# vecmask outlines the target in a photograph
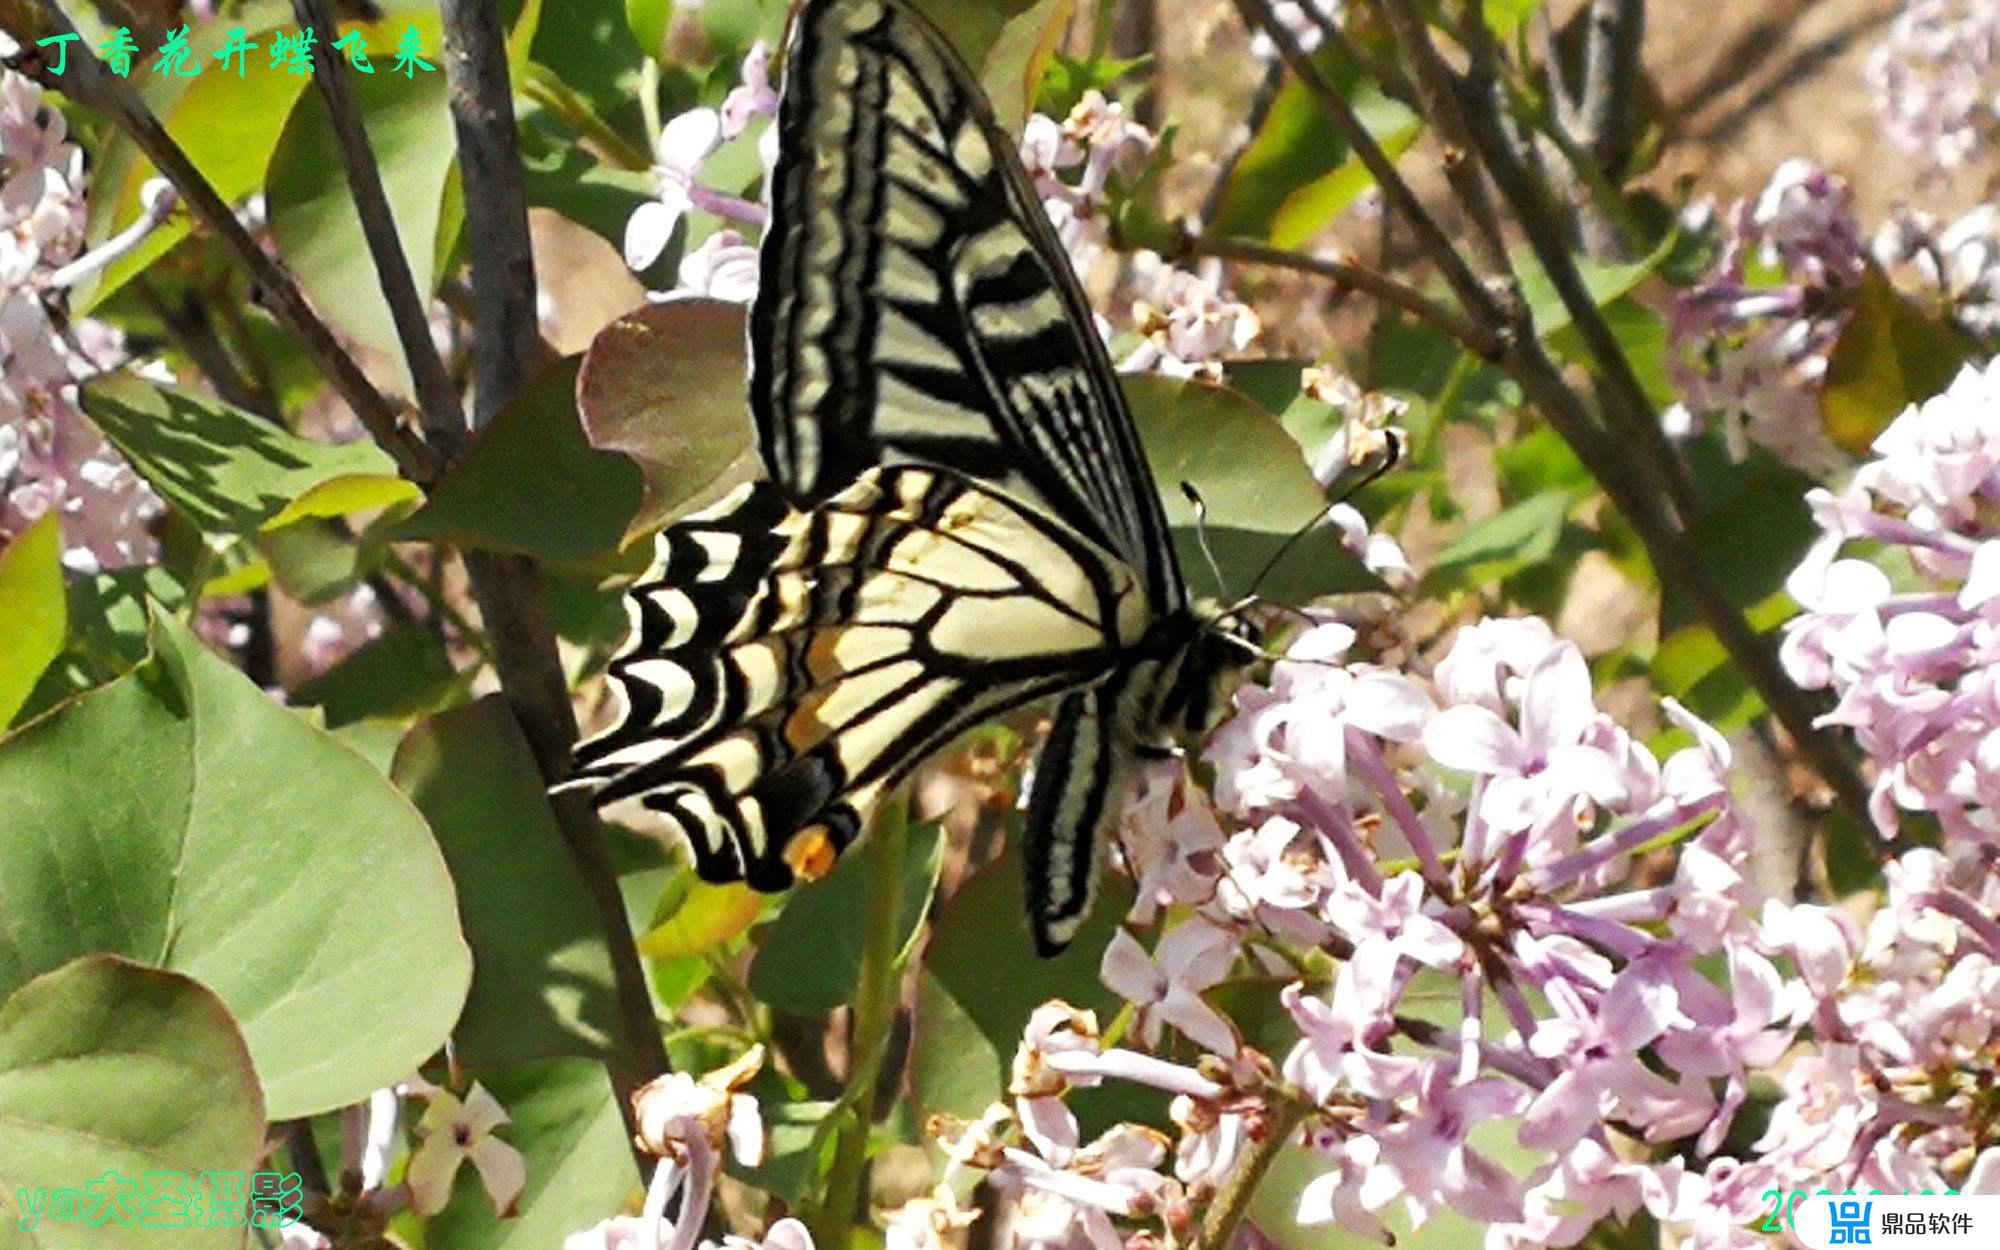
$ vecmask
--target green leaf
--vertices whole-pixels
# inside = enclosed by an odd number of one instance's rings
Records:
[[[324,445],[300,437],[264,419],[205,395],[153,382],[128,372],[95,379],[83,389],[83,404],[90,418],[158,493],[207,535],[247,535],[299,515],[335,515],[347,509],[380,507],[415,497],[416,487],[397,478],[393,462],[370,442]]]
[[[1579,256],[1573,259],[1592,305],[1601,308],[1629,294],[1658,268],[1674,247],[1680,235],[1670,230],[1650,255],[1631,262],[1606,263]],[[1528,305],[1538,336],[1548,340],[1573,324],[1573,317],[1551,278],[1531,251],[1522,247],[1513,257],[1523,299]]]
[[[405,390],[409,387],[407,368],[353,202],[327,108],[317,92],[302,97],[290,116],[270,161],[265,186],[271,236],[281,256],[320,315],[339,333],[395,362]],[[417,291],[426,297],[435,287],[438,239],[452,233],[444,219],[445,190],[458,156],[443,70],[411,78],[387,72],[386,62],[373,75],[347,75],[378,168]],[[412,10],[389,21],[379,46],[393,50],[406,27],[414,22],[425,49],[442,45],[436,15]]]
[[[1472,524],[1439,554],[1425,580],[1441,585],[1473,587],[1495,583],[1548,558],[1554,552],[1573,498],[1570,491],[1556,490],[1530,498]]]
[[[371,718],[405,719],[432,709],[460,685],[460,679],[436,634],[420,624],[397,625],[352,652],[324,672],[299,686],[291,695],[294,705],[322,707],[328,729],[336,729]]]
[[[0,650],[0,727],[7,725],[26,702],[39,677],[64,646],[67,628],[67,611],[61,565],[59,516],[53,511],[28,527],[0,555],[0,621],[6,622],[7,642]]]
[[[84,953],[106,951],[197,977],[218,994],[239,1023],[257,1067],[272,1119],[292,1118],[354,1103],[407,1074],[441,1045],[464,1000],[470,969],[443,862],[418,813],[362,757],[278,705],[168,616],[154,617],[154,657],[123,678],[77,698],[0,741],[0,792],[9,796],[8,836],[0,841],[0,877],[8,886],[7,910],[0,917],[0,993]]]
[[[1147,375],[1124,375],[1119,379],[1131,408],[1166,511],[1180,565],[1190,584],[1206,594],[1228,599],[1249,592],[1251,581],[1296,529],[1325,511],[1328,501],[1304,461],[1299,445],[1270,413],[1232,389],[1200,382]],[[1381,583],[1342,547],[1337,529],[1322,525],[1296,544],[1265,579],[1260,593],[1279,602],[1301,603],[1328,594],[1380,588]],[[1198,544],[1194,510],[1180,488],[1184,481],[1199,491],[1208,508],[1207,538],[1229,585],[1216,588]]]
[[[1067,56],[1058,51],[1043,74],[1037,90],[1034,110],[1060,120],[1066,118],[1089,91],[1095,90],[1110,97],[1116,83],[1152,60],[1151,55],[1127,59],[1097,56],[1080,59]]]
[[[650,57],[659,55],[665,44],[667,31],[674,12],[673,0],[624,0],[625,17],[633,38],[642,52]]]
[[[163,127],[225,202],[235,203],[262,187],[267,166],[285,121],[310,80],[265,69],[262,51],[252,56],[242,79],[211,57],[232,29],[245,29],[248,38],[263,46],[274,24],[292,24],[289,4],[268,2],[248,5],[228,18],[193,24],[188,45],[204,65],[200,76],[170,83],[150,74],[142,86]],[[108,142],[92,183],[88,235],[93,247],[137,221],[142,212],[141,189],[158,172],[122,134]],[[174,213],[132,250],[111,263],[71,310],[76,317],[90,313],[186,237],[193,218],[184,210]],[[160,90],[169,87],[177,92],[170,98],[156,98]]]
[[[1690,624],[1662,638],[1649,667],[1654,688],[1661,694],[1674,696],[1696,715],[1724,733],[1751,723],[1766,711],[1762,698],[1748,685],[1713,632],[1706,625]],[[1745,612],[1751,627],[1761,634],[1773,630],[1797,611],[1797,605],[1782,590]]]
[[[165,1229],[142,1218],[174,1219],[176,1206],[141,1207],[142,1190],[155,1202],[171,1182],[148,1183],[147,1173],[180,1173],[193,1179],[177,1214],[191,1223],[201,1212],[191,1189],[202,1172],[228,1172],[250,1174],[261,1156],[265,1112],[249,1050],[217,995],[191,978],[106,955],[81,957],[18,987],[0,1008],[0,1250],[86,1250],[157,1243],[216,1250],[243,1245],[242,1227]],[[107,1193],[128,1182],[134,1231],[70,1221],[47,1221],[50,1193],[98,1185]],[[98,1199],[85,1195],[83,1210]]]
[[[645,932],[638,940],[639,953],[651,960],[669,960],[708,952],[742,935],[762,914],[767,900],[741,881],[717,884],[692,879],[669,914]]]
[[[1268,232],[1271,245],[1285,249],[1301,248],[1340,217],[1353,203],[1377,184],[1374,176],[1360,157],[1350,155],[1338,167],[1289,193],[1273,215]],[[1392,162],[1412,146],[1424,130],[1423,120],[1400,103],[1383,96],[1372,86],[1354,104],[1364,126]]]
[[[816,1199],[815,1184],[821,1186],[835,1144],[831,1134],[821,1138],[821,1126],[836,1103],[825,1101],[764,1103],[766,1146],[764,1159],[758,1167],[732,1169],[746,1182],[798,1208]]]
[[[1524,21],[1542,5],[1543,0],[1483,0],[1482,11],[1486,22],[1496,35],[1504,39],[1511,37]]]
[[[867,855],[857,852],[844,855],[826,879],[794,889],[751,964],[748,989],[762,1004],[795,1015],[816,1015],[851,1002],[858,984],[863,951],[868,882]],[[928,823],[912,827],[904,865],[899,950],[912,940],[928,912],[941,867],[944,842],[939,825]]]
[[[533,1059],[604,1056],[615,1028],[610,966],[602,924],[567,852],[543,788],[533,755],[504,699],[492,697],[436,715],[412,727],[397,751],[390,775],[430,822],[451,871],[475,965],[470,993],[453,1034],[457,1062],[469,1068],[489,1068]]]
[[[1704,506],[1689,536],[1705,568],[1732,604],[1748,609],[1779,593],[1808,546],[1820,532],[1803,498],[1815,481],[1759,449],[1739,464],[1730,458],[1715,435],[1689,443],[1689,474],[1700,486]],[[1699,619],[1698,610],[1672,585],[1665,587],[1661,629],[1666,633]]]
[[[1061,999],[1077,1007],[1096,1011],[1100,1025],[1108,1024],[1122,1003],[1100,980],[1097,972],[1105,947],[1132,902],[1131,888],[1123,878],[1108,879],[1092,913],[1070,947],[1055,959],[1037,959],[1027,929],[1021,864],[1011,844],[1008,853],[975,873],[943,906],[926,950],[911,1062],[912,1089],[922,1111],[975,1118],[993,1101],[1003,1096],[1014,1051],[1032,1012],[1049,999]]]
[[[1230,174],[1209,232],[1218,237],[1244,237],[1292,248],[1317,233],[1374,182],[1345,142],[1332,132],[1318,103],[1302,83],[1292,78],[1282,88],[1251,143]],[[1371,79],[1336,49],[1326,48],[1315,60],[1336,91],[1353,105],[1367,132],[1394,157],[1409,146],[1421,129],[1421,122],[1407,107],[1383,95]]]
[[[1865,457],[1875,437],[1908,406],[1942,392],[1968,358],[1968,345],[1955,330],[1900,297],[1884,274],[1871,262],[1855,301],[1853,311],[1830,356],[1821,397],[1822,419],[1827,436],[1839,447],[1858,457]]]
[[[710,504],[760,472],[744,400],[747,373],[744,307],[716,300],[690,299],[648,306],[620,319],[599,335],[585,356],[576,384],[577,405],[591,446],[624,453],[638,464],[643,482],[642,501],[626,537],[656,530],[677,516]]]
[[[500,1220],[471,1166],[460,1170],[450,1204],[427,1225],[427,1250],[549,1250],[571,1233],[589,1228],[624,1209],[637,1209],[640,1182],[616,1099],[600,1063],[572,1059],[525,1065],[482,1076],[482,1082],[509,1113],[512,1122],[498,1134],[523,1152],[528,1180],[514,1217]]]
[[[396,529],[400,540],[435,540],[536,557],[553,562],[572,562],[617,551],[642,500],[640,474],[622,457],[590,446],[579,423],[575,399],[580,360],[572,357],[545,370],[503,409],[434,488],[428,501]]]

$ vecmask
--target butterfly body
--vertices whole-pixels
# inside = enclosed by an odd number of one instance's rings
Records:
[[[786,62],[758,295],[751,314],[751,408],[768,476],[661,534],[652,568],[627,592],[631,634],[611,665],[615,724],[578,748],[576,780],[612,819],[687,842],[702,877],[774,891],[826,872],[888,790],[966,731],[1014,709],[1056,700],[1025,815],[1029,924],[1043,953],[1061,949],[1089,910],[1098,848],[1122,806],[1132,762],[1143,751],[1204,734],[1218,717],[1229,682],[1255,654],[1241,626],[1192,601],[1175,560],[1158,494],[1087,302],[1021,165],[970,72],[931,24],[899,0],[809,0],[796,19]]]

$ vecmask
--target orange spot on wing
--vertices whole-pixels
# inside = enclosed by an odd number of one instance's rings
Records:
[[[830,872],[837,860],[838,854],[825,826],[813,824],[801,830],[790,839],[784,851],[784,859],[798,878],[807,881],[818,880]]]

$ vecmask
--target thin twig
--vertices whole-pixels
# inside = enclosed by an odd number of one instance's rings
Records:
[[[195,218],[222,241],[262,290],[264,304],[300,341],[322,373],[376,441],[393,458],[405,476],[424,485],[433,480],[440,465],[436,453],[400,421],[396,411],[312,310],[289,272],[261,249],[215,190],[150,111],[129,82],[109,72],[80,36],[67,45],[67,66],[61,79],[48,75],[43,84],[107,115],[173,185]],[[53,0],[37,0],[34,10],[42,17],[40,29],[25,31],[19,39],[25,45],[42,36],[76,35],[76,30]]]
[[[1243,240],[1196,236],[1188,238],[1186,255],[1292,269],[1324,276],[1408,312],[1456,340],[1470,352],[1486,360],[1496,360],[1505,352],[1505,340],[1488,327],[1472,320],[1379,271],[1351,260],[1317,257]]]
[[[1304,1097],[1281,1097],[1272,1100],[1274,1114],[1261,1137],[1251,1140],[1233,1171],[1217,1192],[1204,1217],[1192,1250],[1228,1250],[1238,1229],[1249,1210],[1251,1200],[1277,1157],[1294,1140],[1312,1107]]]
[[[1375,10],[1389,25],[1412,68],[1422,112],[1443,143],[1442,172],[1472,227],[1472,244],[1489,289],[1503,287],[1503,306],[1514,312],[1520,303],[1502,228],[1480,167],[1473,161],[1469,125],[1452,86],[1450,73],[1424,35],[1424,16],[1400,0],[1371,0]]]
[[[505,34],[493,4],[468,0],[447,0],[440,6],[447,35],[444,54],[463,185],[479,191],[465,195],[466,234],[479,242],[471,271],[473,343],[474,429],[484,428],[503,404],[523,387],[543,355],[536,315],[536,277],[525,205],[526,196],[507,69]]]
[[[504,35],[495,7],[480,0],[445,0],[441,7],[449,97],[459,149],[469,231],[479,245],[470,250],[473,299],[475,428],[482,428],[524,388],[542,353],[536,319],[536,286]],[[552,783],[567,776],[576,727],[539,563],[524,557],[467,551],[463,556],[493,649],[502,688],[533,749],[544,781]],[[581,795],[568,795],[552,804],[559,830],[598,913],[612,969],[621,1044],[607,1070],[631,1130],[630,1092],[670,1068],[622,896],[594,807]],[[634,1149],[642,1174],[649,1174],[653,1161]]]
[[[1631,142],[1634,96],[1639,77],[1646,15],[1646,0],[1592,0],[1585,50],[1585,79],[1574,133],[1602,172],[1614,175],[1624,163]]]
[[[1423,253],[1435,265],[1465,309],[1476,318],[1499,320],[1492,300],[1433,216],[1428,212],[1350,104],[1320,70],[1289,30],[1277,19],[1268,0],[1232,0],[1248,27],[1266,32],[1285,61],[1377,183],[1393,211],[1407,221]]]
[[[1498,122],[1498,103],[1491,109],[1465,109],[1468,142],[1475,146],[1573,321],[1603,383],[1607,421],[1621,438],[1635,441],[1647,453],[1638,462],[1648,488],[1664,493],[1683,527],[1699,515],[1700,505],[1626,355],[1584,281],[1560,228],[1560,216],[1545,188],[1530,174]],[[1483,19],[1476,16],[1463,24],[1463,38],[1471,50],[1470,92],[1489,98],[1498,77],[1497,53]],[[1436,62],[1435,52],[1419,24],[1412,34],[1424,47],[1423,59]],[[1408,0],[1390,0],[1390,8],[1400,10]]]
[[[428,300],[417,288],[348,77],[351,71],[342,56],[322,55],[316,63],[312,77],[326,104],[357,216],[411,377],[428,442],[446,462],[456,458],[465,441],[465,425],[459,398],[431,336]],[[292,0],[297,19],[303,27],[332,32],[337,26],[326,0]]]
[[[1639,452],[1620,457],[1621,472],[1599,479],[1638,532],[1663,580],[1684,592],[1748,680],[1849,812],[1865,822],[1869,793],[1853,762],[1831,735],[1816,726],[1814,702],[1785,675],[1770,640],[1757,634],[1702,564],[1664,503],[1670,503],[1684,526],[1698,514],[1699,505],[1624,352],[1588,290],[1563,239],[1547,191],[1526,169],[1489,110],[1470,109],[1471,134],[1487,167],[1568,310],[1597,369],[1599,400],[1620,438]],[[1497,78],[1497,53],[1482,18],[1470,12],[1460,31],[1471,57],[1474,85]],[[1556,372],[1537,340],[1522,343],[1522,361],[1532,367],[1543,392],[1575,394]],[[1416,32],[1431,57],[1436,57],[1420,27]],[[1393,9],[1409,0],[1386,0]],[[1637,465],[1636,478],[1621,467]]]

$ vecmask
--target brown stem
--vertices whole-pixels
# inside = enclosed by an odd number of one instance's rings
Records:
[[[1378,271],[1350,260],[1311,256],[1245,240],[1197,236],[1188,238],[1186,255],[1285,268],[1318,274],[1404,310],[1435,327],[1481,358],[1497,361],[1506,348],[1501,335]]]
[[[1646,0],[1592,0],[1585,51],[1585,78],[1574,131],[1601,171],[1614,175],[1625,162],[1631,140],[1634,99],[1641,69],[1641,51],[1645,34]]]
[[[319,369],[380,446],[392,456],[405,476],[424,485],[432,481],[441,464],[434,450],[400,421],[396,409],[368,380],[362,370],[313,311],[288,271],[258,246],[229,207],[146,106],[130,83],[107,70],[82,38],[67,44],[67,66],[62,77],[46,76],[42,84],[105,114],[176,188],[190,212],[232,252],[262,290],[265,306],[298,338]],[[14,3],[3,6],[10,19],[20,15],[20,42],[31,45],[39,37],[77,33],[54,0],[40,0],[25,14]],[[25,21],[30,13],[41,16],[39,24]]]
[[[1370,134],[1354,110],[1275,15],[1268,0],[1232,0],[1248,26],[1267,33],[1285,61],[1380,187],[1391,209],[1408,223],[1423,253],[1435,265],[1465,309],[1477,318],[1499,320],[1492,300],[1434,217],[1424,208],[1391,159]]]
[[[1192,1250],[1228,1250],[1249,1209],[1253,1196],[1279,1154],[1295,1138],[1311,1107],[1302,1097],[1279,1096],[1271,1100],[1273,1114],[1263,1136],[1252,1141],[1243,1153],[1234,1170],[1217,1192],[1202,1221]]]
[[[458,142],[470,237],[479,242],[470,252],[473,313],[475,428],[482,428],[526,383],[543,355],[535,314],[536,286],[503,29],[494,6],[479,0],[447,0],[441,5],[449,96]],[[566,679],[558,655],[541,568],[533,559],[467,551],[465,561],[490,639],[503,689],[532,747],[545,782],[567,777],[576,727]],[[582,796],[568,796],[553,803],[559,829],[598,912],[612,968],[621,1044],[608,1071],[629,1130],[632,1090],[669,1069],[662,1035],[596,811]],[[635,1151],[642,1174],[650,1174],[652,1160]]]
[[[428,442],[445,461],[454,460],[464,445],[465,427],[458,394],[431,337],[428,301],[416,286],[348,78],[351,71],[343,57],[327,55],[316,60],[313,79],[328,109],[349,190],[414,387]],[[293,9],[301,26],[332,32],[337,26],[326,0],[293,0]]]
[[[1604,412],[1616,434],[1644,449],[1638,465],[1647,489],[1664,494],[1682,526],[1699,516],[1699,503],[1628,359],[1577,268],[1560,226],[1561,216],[1546,189],[1528,169],[1499,123],[1500,111],[1496,100],[1491,108],[1465,110],[1468,142],[1476,148],[1570,315],[1593,362],[1605,396]],[[1497,55],[1484,22],[1476,17],[1463,25],[1472,56],[1470,94],[1490,100],[1497,77]],[[1412,32],[1423,48],[1418,57],[1442,68],[1420,24]],[[1405,0],[1392,0],[1390,7],[1401,10]]]

